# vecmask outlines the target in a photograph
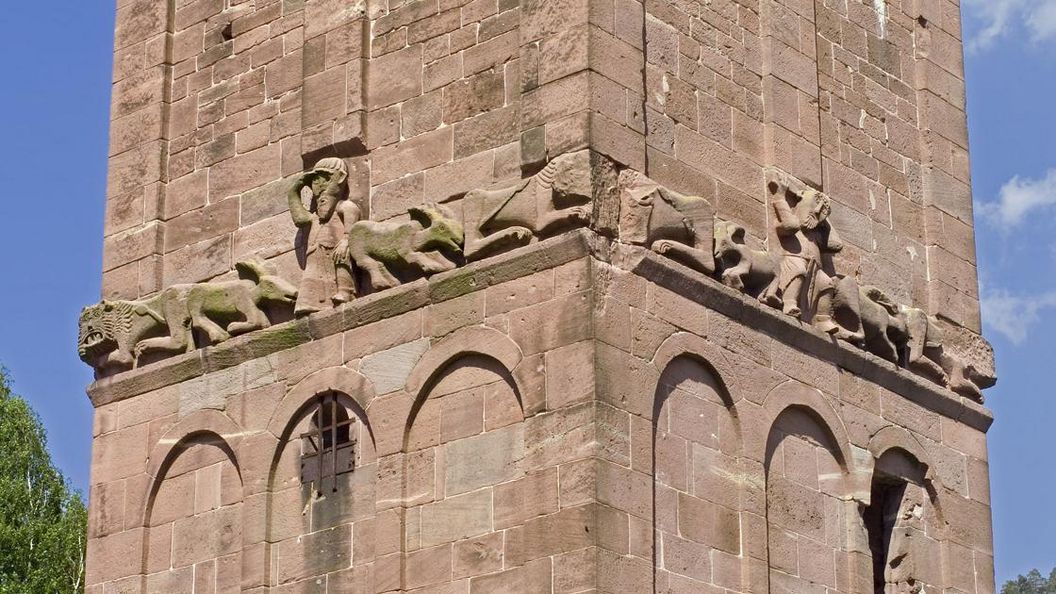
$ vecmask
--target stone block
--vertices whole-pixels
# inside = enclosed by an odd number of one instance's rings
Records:
[[[351,566],[351,525],[344,525],[338,527],[301,536],[297,538],[284,541],[278,545],[278,578],[280,583],[287,583],[308,577],[318,576]]]
[[[515,425],[451,442],[446,445],[446,491],[449,496],[503,483],[519,477],[523,472],[523,460],[525,453],[525,431],[523,425]]]
[[[360,364],[360,372],[373,382],[376,393],[380,395],[389,393],[404,387],[406,381],[414,367],[428,349],[430,345],[429,340],[425,338],[376,353],[364,358]]]
[[[483,489],[461,495],[450,496],[443,500],[422,507],[421,543],[424,548],[440,544],[453,542],[485,534],[492,531],[493,521],[492,494],[490,489]]]

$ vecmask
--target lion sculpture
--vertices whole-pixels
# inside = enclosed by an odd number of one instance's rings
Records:
[[[259,261],[248,261],[235,264],[240,279],[219,282],[175,285],[152,297],[140,301],[107,300],[83,310],[80,317],[79,354],[81,359],[95,368],[100,376],[137,368],[145,355],[158,354],[167,356],[192,351],[197,347],[222,342],[234,336],[271,326],[266,307],[291,307],[296,298],[297,288]],[[196,333],[201,340],[202,345],[196,345]]]

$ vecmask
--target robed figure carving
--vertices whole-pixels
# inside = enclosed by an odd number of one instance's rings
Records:
[[[783,311],[788,315],[811,321],[816,328],[831,334],[839,332],[840,328],[833,319],[833,300],[836,282],[825,268],[825,257],[842,251],[844,244],[830,223],[831,203],[827,195],[780,172],[771,171],[768,184],[771,195],[771,202],[776,219],[775,230],[782,249],[782,255],[779,273],[779,285]]]
[[[304,254],[304,268],[294,315],[301,316],[333,307],[352,300],[356,294],[353,270],[348,251],[347,234],[352,225],[360,219],[361,213],[357,204],[349,199],[348,168],[342,159],[334,157],[321,159],[313,169],[298,176],[288,192],[289,210],[296,226],[301,229],[299,251]],[[311,192],[311,205],[306,208],[301,196],[303,188],[309,188]]]

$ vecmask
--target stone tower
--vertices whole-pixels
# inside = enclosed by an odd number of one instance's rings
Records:
[[[118,0],[102,302],[82,313],[79,349],[99,378],[88,389],[95,411],[87,592],[254,593],[922,593],[994,593],[986,434],[992,420],[979,391],[995,382],[992,353],[980,333],[958,1],[940,0]]]

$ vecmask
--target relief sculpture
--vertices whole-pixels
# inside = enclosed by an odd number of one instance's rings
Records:
[[[759,299],[759,301],[776,308],[782,307],[778,292],[777,265],[773,257],[768,251],[750,248],[746,242],[746,231],[744,227],[735,223],[716,219],[714,235],[714,254],[720,280],[725,285]]]
[[[324,158],[311,170],[297,177],[288,194],[289,211],[296,226],[302,231],[298,247],[303,252],[304,268],[295,311],[296,315],[302,316],[350,301],[355,297],[355,282],[348,253],[347,234],[352,225],[360,219],[360,208],[349,199],[348,168],[342,158]],[[311,191],[311,204],[307,209],[302,201],[301,191],[306,188]]]
[[[924,538],[923,503],[913,495],[913,489],[907,489],[905,500],[900,504],[891,532],[886,564],[884,568],[884,576],[885,592],[889,594],[923,594],[925,585],[920,579],[920,570],[917,566],[917,557],[920,552],[914,542]]]
[[[842,241],[828,220],[831,209],[830,197],[779,171],[769,170],[767,184],[776,221],[775,228],[782,252],[779,273],[779,289],[781,293],[782,308],[785,314],[810,321],[821,331],[832,334],[838,333],[840,328],[832,319],[835,285],[826,260],[828,256],[838,253],[843,249]]]
[[[455,269],[461,260],[464,233],[461,225],[447,208],[434,204],[409,209],[410,222],[384,222],[362,221],[353,224],[349,230],[346,244],[350,258],[358,268],[366,273],[374,290],[383,290],[420,277]]]
[[[512,186],[495,190],[475,190],[468,193],[463,201],[465,230],[465,256],[468,261],[478,260],[511,249],[529,244],[535,238],[545,238],[578,226],[585,226],[590,222],[592,193],[590,178],[590,159],[589,150],[555,157],[539,173]]]
[[[171,286],[155,296],[139,301],[106,300],[83,310],[80,317],[79,352],[81,359],[104,374],[136,368],[142,357],[149,355],[173,355],[226,340],[233,336],[271,326],[268,309],[290,307],[295,301],[298,291],[292,284],[278,276],[267,266],[255,260],[235,264],[240,277],[236,280]]]
[[[834,333],[836,337],[856,345],[891,362],[898,363],[903,361],[902,353],[908,340],[905,322],[899,314],[899,305],[877,287],[861,285],[856,279],[849,277],[841,277],[836,280],[835,287],[833,312],[839,330]]]
[[[901,316],[905,321],[907,329],[906,362],[908,368],[916,373],[948,387],[952,391],[982,403],[984,399],[980,386],[994,385],[992,381],[987,381],[969,364],[949,351],[944,344],[945,336],[935,319],[922,310],[901,305]]]
[[[985,361],[985,351],[969,343],[954,354],[936,321],[921,310],[896,303],[880,289],[834,273],[832,259],[844,247],[830,220],[831,197],[776,168],[766,170],[766,189],[773,215],[773,236],[751,247],[744,226],[717,219],[712,205],[704,198],[682,195],[629,168],[617,173],[612,162],[595,163],[589,150],[554,157],[539,173],[501,189],[469,191],[457,209],[434,203],[408,209],[408,217],[389,221],[361,220],[360,206],[349,197],[348,168],[341,158],[326,158],[296,178],[288,193],[289,211],[299,230],[298,251],[305,271],[297,288],[257,262],[238,263],[239,281],[170,286],[155,296],[137,301],[105,301],[82,312],[79,349],[81,357],[102,375],[137,367],[145,355],[155,360],[268,326],[270,306],[295,304],[294,314],[302,317],[355,299],[357,275],[367,290],[380,291],[461,266],[578,227],[592,226],[598,234],[658,253],[817,328],[980,402],[983,388],[994,384],[992,368],[980,373],[959,354],[966,351],[972,361]],[[592,224],[592,215],[606,213]]]
[[[708,201],[699,197],[685,196],[663,187],[635,171],[627,170],[620,174],[621,205],[620,239],[631,244],[643,246],[709,276],[715,271],[713,242],[714,222],[714,210]]]

